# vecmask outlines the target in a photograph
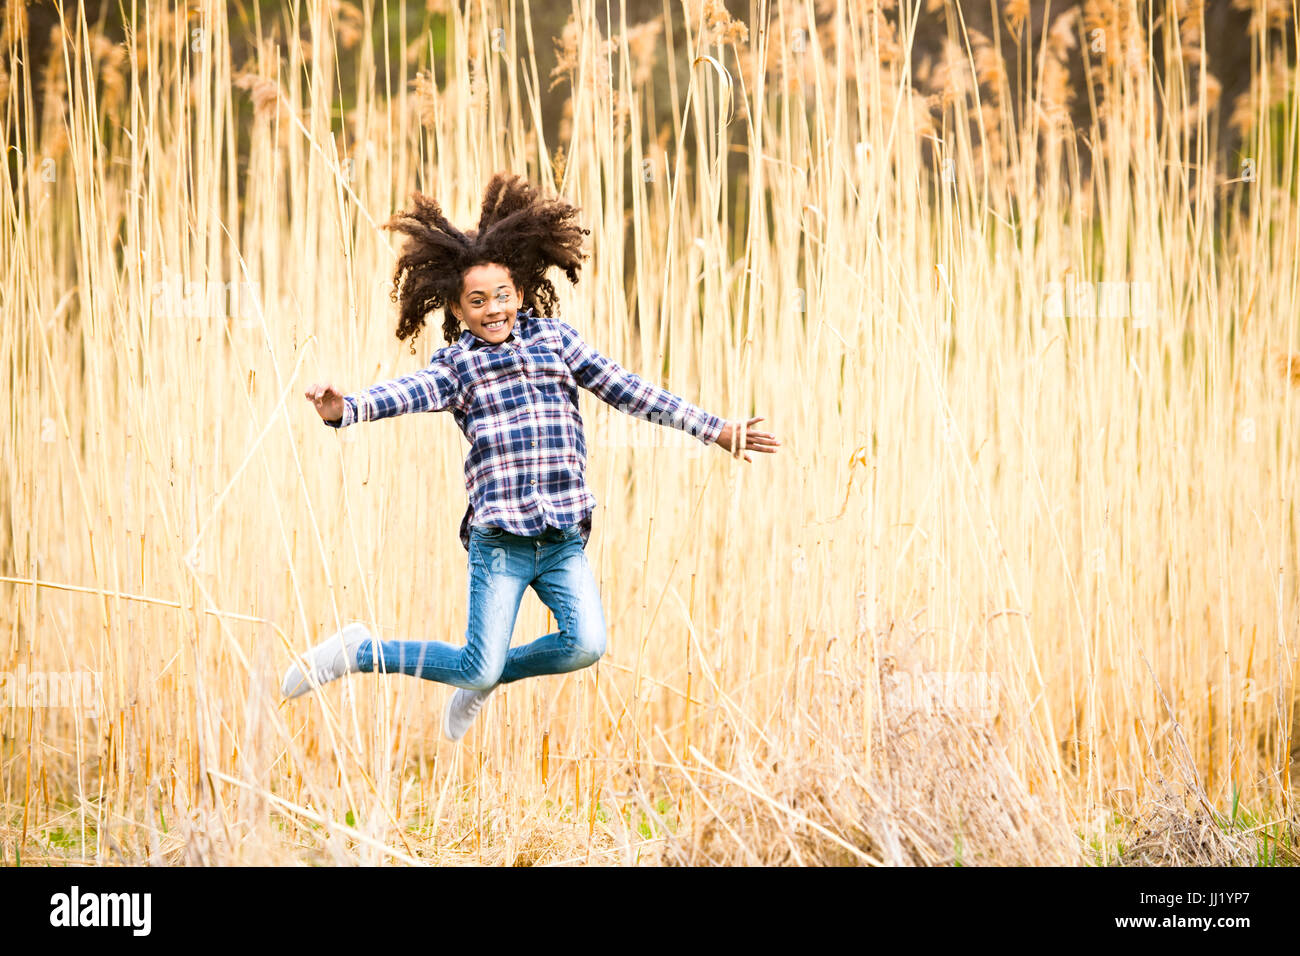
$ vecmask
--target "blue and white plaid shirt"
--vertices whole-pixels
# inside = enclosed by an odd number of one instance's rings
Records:
[[[471,446],[464,468],[469,503],[460,527],[460,541],[468,551],[470,525],[495,526],[519,535],[537,536],[548,526],[559,528],[580,524],[584,548],[589,539],[595,499],[585,483],[586,443],[576,387],[581,385],[606,402],[635,417],[678,428],[708,445],[714,443],[726,421],[624,369],[587,344],[573,327],[558,318],[539,316],[527,309],[518,311],[512,334],[504,343],[492,345],[465,330],[457,342],[436,351],[425,369],[345,396],[343,418],[325,423],[336,428],[413,412],[450,411]]]

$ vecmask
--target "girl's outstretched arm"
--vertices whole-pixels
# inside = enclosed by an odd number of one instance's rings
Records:
[[[332,383],[315,383],[306,389],[305,396],[311,402],[326,425],[339,428],[365,421],[372,421],[408,413],[441,411],[455,405],[461,397],[460,383],[453,369],[435,356],[429,367],[402,377],[375,385],[361,392],[344,395]]]
[[[745,440],[742,447],[740,439],[741,423],[728,421],[710,413],[626,370],[585,342],[572,326],[557,318],[552,318],[563,343],[562,356],[578,383],[611,405],[635,417],[678,428],[695,436],[707,445],[715,443],[736,457],[743,456],[747,462],[753,462],[746,450],[774,453],[780,444],[773,434],[752,430],[752,426],[763,419],[755,417],[745,424]]]
[[[550,318],[558,331],[562,342],[561,356],[579,384],[612,406],[634,417],[679,429],[693,435],[706,445],[714,444],[726,425],[726,420],[707,411],[623,368],[588,344],[572,326],[557,318]]]

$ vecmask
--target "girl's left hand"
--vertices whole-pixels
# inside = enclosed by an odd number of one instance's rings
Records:
[[[751,450],[774,454],[781,443],[775,436],[769,433],[754,430],[755,423],[762,421],[762,417],[754,417],[745,424],[745,442],[743,448],[739,447],[742,425],[738,422],[727,422],[714,442],[727,450],[736,458],[743,454],[745,461],[752,462],[750,455],[743,452]]]

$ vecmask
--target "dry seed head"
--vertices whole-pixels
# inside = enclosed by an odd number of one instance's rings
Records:
[[[114,45],[113,41],[108,37],[98,31],[92,31],[89,44],[92,62],[99,62],[107,56]]]
[[[332,6],[336,19],[336,26],[335,30],[339,47],[345,50],[352,50],[360,41],[364,32],[364,17],[362,11],[354,4],[345,0],[334,0]]]
[[[28,21],[25,2],[11,2],[5,4],[3,30],[0,34],[0,49],[9,50],[27,37],[28,29]]]
[[[938,65],[933,74],[933,86],[937,91],[929,99],[930,106],[944,110],[959,98],[968,95],[974,88],[974,82],[970,70],[970,65],[961,47],[950,39],[944,39],[943,52]]]
[[[869,41],[874,44],[876,56],[879,63],[886,64],[899,62],[902,57],[902,48],[898,41],[895,26],[885,15],[879,7],[874,7],[868,22],[871,23]]]
[[[1203,29],[1204,17],[1203,0],[1178,0],[1176,6],[1178,10],[1179,32],[1180,42],[1186,47],[1199,47],[1203,41]]]
[[[578,56],[580,37],[580,29],[574,15],[570,14],[559,38],[553,40],[557,61],[550,74],[552,81],[547,90],[553,89],[569,75],[576,73],[578,68]]]
[[[48,47],[51,52],[43,68],[43,87],[46,92],[47,100],[56,86],[60,96],[64,89],[63,57],[55,52],[63,50],[64,34],[59,24],[54,24],[49,31]]]
[[[704,30],[702,38],[704,42],[729,44],[738,46],[748,39],[748,30],[743,22],[733,19],[721,0],[704,0],[703,13]]]
[[[567,158],[565,154],[564,145],[559,145],[552,157],[553,177],[557,191],[561,190],[565,171],[567,164]]]
[[[1115,5],[1112,0],[1087,0],[1083,5],[1081,13],[1085,31],[1089,35],[1095,30],[1107,30],[1115,25],[1116,17]]]
[[[633,80],[634,85],[643,85],[651,79],[657,59],[657,47],[663,24],[661,18],[656,18],[628,29],[626,38],[629,54],[634,67]]]
[[[279,93],[278,86],[274,80],[261,76],[254,72],[248,71],[236,75],[232,84],[247,92],[252,102],[256,119],[268,119],[275,115],[279,101]]]
[[[1050,41],[1043,64],[1042,85],[1038,102],[1038,116],[1044,135],[1051,141],[1062,135],[1071,122],[1070,109],[1075,94],[1070,85],[1070,76],[1064,61],[1064,50],[1059,56],[1054,49]],[[1061,15],[1057,22],[1068,15]],[[1051,31],[1056,32],[1056,24]]]
[[[438,93],[435,82],[431,74],[427,74],[419,70],[410,85],[413,91],[415,106],[419,120],[422,126],[428,129],[434,128],[437,112]]]
[[[1205,86],[1205,92],[1204,96],[1205,108],[1207,112],[1215,109],[1220,101],[1222,89],[1222,85],[1218,79],[1212,74],[1204,70],[1203,75]]]
[[[1007,78],[1004,61],[987,36],[972,28],[971,33],[973,44],[974,70],[977,83],[989,90],[993,103],[1000,102],[1002,93],[1007,84]]]
[[[51,52],[43,69],[44,102],[42,115],[43,135],[41,155],[58,159],[68,149],[68,141],[65,118],[67,109],[66,88],[66,77],[63,68],[63,57],[52,51],[62,48],[64,33],[56,23],[49,32]]]
[[[684,0],[685,14],[689,26],[701,45],[723,42],[722,37],[732,22],[730,15],[721,0]]]
[[[1203,73],[1206,86],[1206,90],[1207,108],[1212,109],[1216,107],[1220,99],[1222,88],[1222,83],[1212,74],[1207,70]]]
[[[581,90],[572,89],[578,71],[582,48],[583,33],[571,13],[559,40],[554,41],[558,61],[551,73],[551,89],[568,76],[571,87],[570,98],[580,92],[588,94],[601,110],[608,109],[617,124],[622,128],[630,118],[631,106],[622,92],[614,86],[609,56],[619,48],[618,40],[601,38],[598,29],[594,36],[591,67],[582,73],[583,79]],[[561,123],[561,139],[567,138],[568,120],[572,115],[573,104],[566,102],[564,117]]]
[[[49,115],[51,124],[47,127],[48,132],[42,141],[42,148],[39,158],[51,158],[58,160],[67,150],[69,145],[66,124],[63,118],[64,110],[63,106],[64,101],[60,99],[54,102],[54,107]]]
[[[738,20],[733,20],[726,28],[719,42],[738,48],[745,44],[748,38],[748,28],[744,23]]]
[[[1140,80],[1147,76],[1149,63],[1146,34],[1140,21],[1135,17],[1128,17],[1122,29],[1124,60],[1125,69],[1130,76]]]
[[[1018,44],[1020,40],[1020,35],[1023,25],[1030,14],[1030,6],[1028,0],[1008,0],[1004,7],[1004,15],[1008,30]]]
[[[1089,45],[1089,55],[1095,55],[1092,49],[1093,40],[1099,40],[1104,47],[1096,53],[1101,55],[1103,64],[1112,69],[1119,61],[1122,18],[1113,0],[1086,0],[1082,10],[1082,17],[1085,37]],[[1097,81],[1105,85],[1111,78],[1103,71]]]
[[[92,59],[99,63],[99,74],[103,91],[100,102],[100,111],[106,115],[114,115],[117,107],[124,100],[126,87],[125,74],[127,66],[128,54],[124,44],[112,42],[108,37],[96,33],[92,40]]]
[[[1068,58],[1068,51],[1075,48],[1077,44],[1077,40],[1074,30],[1075,24],[1079,17],[1080,11],[1078,7],[1074,7],[1057,16],[1050,27],[1047,40],[1047,45],[1049,52],[1059,60],[1063,61]]]
[[[928,102],[928,98],[909,86],[909,105],[917,136],[922,139],[934,137],[937,133],[934,124],[934,117]]]

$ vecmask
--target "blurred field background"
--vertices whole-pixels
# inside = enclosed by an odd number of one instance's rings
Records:
[[[0,349],[6,403],[0,462],[0,852],[12,863],[1282,864],[1296,861],[1297,530],[1300,244],[1295,2],[719,3],[367,4],[140,4],[125,24],[114,5],[6,4],[3,15]],[[288,658],[355,618],[385,637],[464,640],[463,439],[449,416],[413,416],[332,432],[301,396],[309,381],[329,378],[350,392],[421,367],[440,345],[438,315],[412,348],[394,339],[393,236],[376,228],[420,188],[469,227],[490,174],[505,168],[561,193],[583,209],[593,256],[577,287],[556,278],[565,317],[606,355],[721,416],[763,416],[784,447],[749,464],[583,397],[597,510],[588,554],[602,589],[611,650],[594,670],[510,685],[459,747],[438,738],[447,686],[359,674],[285,706],[277,692]],[[516,626],[517,643],[554,629],[545,606],[529,591]]]

